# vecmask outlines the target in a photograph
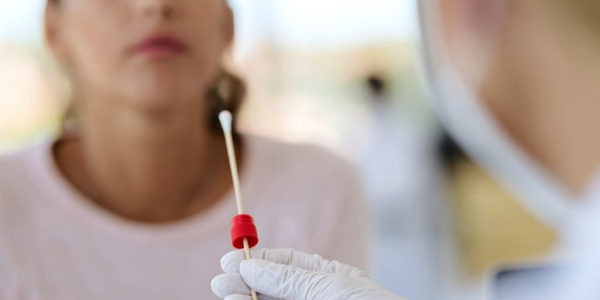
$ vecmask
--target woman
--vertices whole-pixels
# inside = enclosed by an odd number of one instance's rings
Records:
[[[229,223],[235,211],[225,147],[216,121],[220,109],[238,110],[242,94],[240,82],[222,70],[220,58],[233,39],[233,15],[223,0],[49,0],[45,13],[45,32],[49,48],[69,74],[77,100],[75,132],[0,158],[0,300],[26,299],[211,299],[210,279],[219,272],[219,256],[230,248]],[[346,163],[323,151],[309,146],[294,146],[252,136],[238,135],[242,182],[248,212],[254,214],[263,246],[286,246],[318,252],[364,266],[366,237],[363,204],[355,175]]]

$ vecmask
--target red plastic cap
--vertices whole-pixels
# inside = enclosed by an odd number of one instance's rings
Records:
[[[231,231],[232,241],[233,247],[237,249],[244,249],[244,239],[247,239],[250,248],[252,248],[258,244],[258,237],[257,230],[252,217],[246,214],[241,214],[243,215],[238,215],[233,218]]]

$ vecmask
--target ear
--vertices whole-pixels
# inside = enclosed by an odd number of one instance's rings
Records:
[[[45,9],[44,16],[44,34],[45,40],[50,50],[57,60],[64,62],[68,60],[68,52],[66,47],[65,42],[62,36],[62,28],[60,11],[58,5],[53,3],[48,3]]]

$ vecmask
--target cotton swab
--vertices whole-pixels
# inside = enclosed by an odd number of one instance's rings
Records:
[[[234,188],[238,211],[238,215],[233,218],[231,233],[233,246],[238,249],[244,249],[245,259],[251,259],[251,254],[250,249],[258,244],[258,234],[252,217],[244,213],[237,163],[232,135],[232,114],[228,111],[224,110],[219,115],[219,120],[224,133],[226,144],[229,162]],[[252,300],[258,300],[257,293],[253,290],[251,290]]]
[[[228,111],[222,111],[219,115],[219,119],[224,133],[231,172],[236,200],[237,202],[238,214],[243,214],[244,212],[240,186],[238,172],[237,163],[233,141],[232,134],[232,114]]]

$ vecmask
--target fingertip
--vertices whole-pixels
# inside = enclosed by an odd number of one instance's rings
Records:
[[[222,257],[220,262],[222,270],[226,273],[239,273],[240,271],[239,265],[245,260],[245,255],[243,250],[236,250],[226,254]],[[270,250],[262,247],[262,249],[254,249],[251,251],[252,257],[257,258],[265,258],[266,254],[265,253]]]
[[[240,263],[244,260],[244,254],[242,250],[237,250],[228,253],[221,258],[221,266],[222,270],[226,273],[239,273],[239,267]]]
[[[223,280],[225,279],[225,274],[221,274],[213,278],[211,282],[211,289],[218,297],[220,292]]]
[[[211,288],[213,292],[217,297],[222,298],[228,295],[223,283],[226,279],[226,274],[222,274],[213,278],[211,282]]]
[[[221,298],[231,295],[239,294],[244,295],[250,295],[250,289],[243,280],[240,274],[222,274],[215,277],[211,282],[211,287],[214,294]]]

